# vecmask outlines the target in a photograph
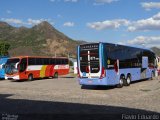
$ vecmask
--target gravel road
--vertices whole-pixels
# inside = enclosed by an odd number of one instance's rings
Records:
[[[99,119],[106,118],[102,115],[108,115],[106,116],[114,117],[120,119],[127,119],[129,115],[136,115],[131,117],[140,118],[142,117],[137,115],[146,115],[150,114],[152,118],[160,120],[160,78],[157,77],[153,80],[146,80],[138,82],[133,83],[128,87],[119,88],[113,87],[93,87],[87,86],[82,89],[77,80],[77,78],[71,77],[61,77],[57,79],[45,79],[30,81],[25,81],[19,82],[15,81],[3,80],[0,81],[0,111],[2,119],[8,118],[22,119],[26,118],[27,119],[35,118],[35,113],[39,119],[45,119],[47,114],[47,119],[53,118],[53,114],[60,119],[66,114],[75,115],[74,117],[80,119],[82,118],[77,116],[84,114],[92,116],[93,119]],[[88,120],[91,117],[87,116]]]

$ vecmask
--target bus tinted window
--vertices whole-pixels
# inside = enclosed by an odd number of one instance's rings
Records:
[[[99,59],[99,51],[98,44],[88,44],[86,45],[81,45],[80,48],[80,68],[81,72],[83,72],[88,73],[89,71],[89,65],[90,67],[90,72],[93,73],[98,73],[100,69],[98,68],[100,68],[99,64],[100,66]]]
[[[64,59],[64,64],[68,64],[68,59]]]
[[[50,63],[49,62],[49,58],[43,58],[44,65],[49,65]]]
[[[120,64],[119,67],[122,68],[137,67],[141,67],[142,59],[142,50],[137,48],[130,47],[119,45],[110,44],[108,45],[107,43],[106,47],[107,53],[106,51],[107,57],[107,62],[108,66],[107,64],[108,67],[106,68],[110,69],[113,68],[116,61],[118,59]]]
[[[36,58],[36,65],[42,65],[43,63],[43,58]]]
[[[56,64],[60,64],[59,65],[62,63],[61,60],[62,59],[56,59]]]
[[[52,64],[56,64],[56,59],[53,58],[53,60],[52,58],[50,63]]]
[[[31,65],[36,65],[36,58],[28,58],[28,64]]]

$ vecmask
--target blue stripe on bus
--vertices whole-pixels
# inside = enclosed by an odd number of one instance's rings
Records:
[[[120,69],[120,71],[118,75],[116,73],[113,69],[111,70],[106,70],[106,77],[102,78],[104,79],[94,78],[81,78],[79,79],[79,83],[82,85],[114,85],[119,84],[120,75],[122,74],[126,75],[124,76],[127,77],[127,74],[130,73],[131,75],[132,82],[133,81],[140,80],[141,78],[141,68],[129,68],[127,69]],[[148,68],[146,71],[146,78],[150,78],[151,77],[151,73],[153,70]]]

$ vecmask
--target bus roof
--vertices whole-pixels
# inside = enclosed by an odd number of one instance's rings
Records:
[[[9,58],[9,56],[0,56],[0,58]]]
[[[138,45],[125,45],[121,44],[111,43],[105,42],[107,43],[103,42],[96,42],[92,43],[81,44],[79,45],[83,45],[96,44],[100,44],[100,43],[104,44],[108,44],[117,45],[129,47],[137,48],[147,50],[149,50],[153,52],[153,50],[151,50],[151,49],[144,46]]]
[[[41,56],[15,56],[17,57],[12,57],[9,59],[20,58],[58,58],[56,59],[60,58],[63,59],[68,59],[68,57],[53,57]]]

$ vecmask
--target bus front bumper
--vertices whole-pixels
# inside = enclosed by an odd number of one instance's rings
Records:
[[[19,75],[11,76],[7,76],[9,75],[5,76],[5,79],[8,80],[19,80]]]

